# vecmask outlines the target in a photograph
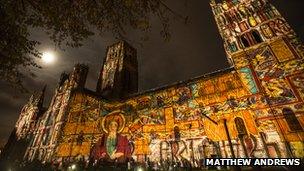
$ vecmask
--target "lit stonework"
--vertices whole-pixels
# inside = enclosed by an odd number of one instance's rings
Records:
[[[29,100],[27,104],[23,106],[19,118],[16,123],[15,128],[16,128],[16,132],[17,140],[23,139],[26,138],[30,138],[27,136],[30,136],[33,132],[35,128],[36,121],[42,114],[44,112],[43,103],[45,92],[46,87],[44,87],[43,91],[39,93],[36,95],[32,95]]]
[[[76,89],[83,89],[87,75],[88,71],[88,67],[81,64],[76,64],[73,71],[69,74],[63,73],[60,79],[54,95],[48,108],[44,113],[43,116],[38,119],[36,123],[36,127],[33,133],[33,136],[27,149],[24,158],[28,160],[32,160],[37,157],[40,160],[49,160],[51,159],[56,146],[61,132],[63,123],[64,123],[65,115],[71,95],[71,92]]]
[[[101,70],[96,89],[97,93],[108,99],[114,99],[118,100],[138,91],[138,69],[136,49],[130,46],[126,41],[120,41],[108,47],[105,59]]]
[[[204,75],[196,78],[144,92],[134,94],[137,90],[137,67],[136,50],[124,42],[120,42],[109,47],[99,79],[96,92],[84,88],[87,71],[86,67],[78,65],[70,75],[63,75],[49,108],[36,122],[31,142],[24,157],[25,161],[36,158],[43,160],[58,160],[71,159],[82,156],[89,160],[92,154],[95,144],[108,134],[106,120],[114,120],[119,135],[128,139],[132,157],[137,161],[142,162],[147,159],[151,161],[168,160],[187,160],[195,166],[201,158],[217,156],[222,157],[304,157],[304,102],[304,78],[303,47],[298,41],[295,34],[288,24],[276,9],[267,0],[233,0],[217,3],[213,0],[210,4],[217,24],[224,43],[225,50],[231,67],[224,70]],[[17,125],[24,120],[19,118]],[[20,116],[29,115],[22,112]]]

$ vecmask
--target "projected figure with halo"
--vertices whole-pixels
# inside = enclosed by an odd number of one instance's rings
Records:
[[[105,133],[99,140],[93,148],[92,152],[91,157],[96,160],[101,160],[107,162],[113,162],[124,163],[130,158],[131,152],[128,139],[124,136],[123,136],[119,133],[123,130],[125,123],[125,119],[123,115],[118,111],[114,112],[112,112],[112,113],[105,116],[102,120],[100,125],[103,130]]]

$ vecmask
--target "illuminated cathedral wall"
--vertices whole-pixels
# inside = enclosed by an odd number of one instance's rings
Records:
[[[109,121],[114,120],[118,122],[119,133],[127,137],[130,143],[132,155],[137,161],[179,160],[186,160],[195,165],[199,159],[216,156],[225,157],[304,157],[304,61],[304,47],[298,40],[296,34],[274,6],[266,0],[240,0],[222,1],[218,3],[214,0],[209,1],[218,27],[231,68],[202,76],[188,81],[130,96],[138,90],[138,66],[136,54],[136,49],[124,41],[119,42],[108,47],[108,51],[98,80],[96,92],[88,90],[84,87],[88,71],[88,67],[82,64],[75,65],[74,70],[69,74],[62,74],[61,78],[52,99],[45,112],[42,105],[43,99],[43,93],[38,98],[32,99],[24,107],[16,124],[16,133],[18,140],[30,139],[29,143],[24,156],[24,160],[33,160],[50,161],[54,159],[73,158],[80,156],[89,157],[97,141],[106,133]],[[107,102],[102,97],[113,100]]]
[[[73,71],[69,74],[64,73],[62,74],[54,95],[51,100],[51,102],[47,109],[40,118],[35,118],[37,119],[35,125],[33,129],[32,134],[28,134],[31,138],[28,146],[25,153],[24,158],[30,161],[37,159],[43,161],[51,160],[53,156],[54,149],[58,143],[58,138],[62,129],[63,122],[65,114],[66,114],[67,106],[69,106],[69,101],[71,94],[72,89],[84,87],[85,82],[88,70],[87,66],[80,64],[76,64]]]
[[[303,145],[300,141],[304,133],[291,133],[282,114],[284,106],[279,104],[288,104],[289,109],[296,113],[300,124],[304,123],[303,113],[304,109],[303,104],[300,100],[304,94],[302,82],[303,74],[294,74],[286,79],[280,79],[280,75],[289,74],[283,70],[275,75],[273,69],[263,68],[256,73],[252,71],[252,66],[245,66],[237,70],[229,69],[214,76],[205,76],[193,81],[142,94],[121,102],[108,103],[89,94],[81,91],[75,92],[69,104],[69,108],[62,136],[56,154],[57,158],[84,156],[89,157],[92,148],[104,132],[103,125],[107,117],[111,117],[122,114],[124,118],[120,123],[123,127],[122,134],[128,137],[132,147],[132,155],[138,162],[148,158],[152,161],[158,161],[162,159],[177,160],[185,159],[194,163],[204,157],[210,157],[214,155],[224,157],[232,157],[224,124],[226,122],[234,151],[236,157],[285,157],[289,156],[284,140],[280,134],[284,133],[284,139],[292,141],[293,153],[299,156],[303,156]],[[265,88],[266,93],[262,88],[263,83],[259,83],[258,79],[263,73],[263,78],[276,77],[271,86]],[[303,69],[303,64],[296,67],[293,62],[280,67]],[[266,92],[271,91],[271,97],[267,99]],[[267,57],[263,52],[269,55],[265,51],[261,51],[260,56]],[[292,87],[298,87],[297,91],[293,91]],[[283,130],[278,130],[278,125],[283,128]],[[290,73],[295,71],[288,69]]]
[[[298,40],[294,32],[273,5],[266,0],[256,0],[248,1],[242,0],[224,1],[220,3],[211,0],[211,7],[229,60],[232,65],[231,69],[204,76],[197,79],[172,86],[144,93],[120,102],[106,102],[88,93],[76,91],[70,103],[62,138],[56,153],[57,158],[66,157],[89,156],[93,146],[105,131],[104,125],[107,119],[124,116],[119,122],[124,122],[122,133],[128,137],[132,146],[132,156],[138,161],[148,160],[153,161],[164,159],[175,160],[187,160],[194,163],[201,158],[214,156],[229,157],[288,157],[304,157],[304,151],[304,113],[304,79],[303,46]],[[229,147],[228,135],[230,136],[232,145]]]
[[[298,39],[295,33],[288,23],[276,8],[267,0],[242,0],[222,1],[218,3],[214,0],[211,0],[210,4],[213,11],[214,17],[224,44],[225,50],[229,61],[234,68],[239,71],[243,68],[249,67],[255,72],[255,76],[262,95],[262,101],[266,105],[265,109],[261,109],[254,111],[257,118],[256,122],[258,126],[268,125],[263,130],[268,133],[268,126],[271,125],[275,126],[281,138],[288,150],[288,156],[292,157],[297,156],[303,156],[303,141],[304,143],[303,126],[303,64],[304,50],[303,45]]]

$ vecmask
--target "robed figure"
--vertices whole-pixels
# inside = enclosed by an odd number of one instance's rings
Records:
[[[120,125],[120,119],[115,119],[111,117],[110,121],[108,123],[105,119],[105,121],[103,121],[103,127],[106,134],[103,135],[98,141],[93,148],[91,155],[91,156],[94,160],[111,163],[125,163],[130,159],[131,155],[131,151],[128,139],[124,136],[120,134],[123,125]],[[117,118],[119,115],[115,117]]]

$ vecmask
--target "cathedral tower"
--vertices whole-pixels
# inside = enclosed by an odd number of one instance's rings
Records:
[[[46,87],[45,85],[43,89],[40,93],[36,93],[38,94],[36,95],[33,94],[30,98],[27,104],[23,107],[19,117],[17,121],[15,126],[16,130],[17,139],[20,140],[18,139],[26,138],[26,136],[28,136],[33,132],[35,124],[37,120],[42,114],[42,113],[44,110],[43,105]]]
[[[303,57],[303,47],[298,41],[294,32],[286,21],[281,15],[275,7],[266,0],[224,0],[220,3],[216,3],[216,0],[211,0],[211,5],[219,31],[224,42],[224,47],[227,54],[227,57],[230,64],[236,67],[240,67],[240,63],[250,63],[251,58],[245,57],[252,50],[262,46],[269,45],[271,49],[276,56],[278,62],[283,62],[294,59],[298,59]]]
[[[302,121],[304,117],[298,114],[303,110],[302,106],[304,99],[303,83],[304,77],[303,46],[298,40],[296,34],[274,6],[267,0],[222,0],[219,2],[212,0],[210,4],[220,33],[223,40],[225,50],[229,62],[239,74],[244,83],[250,78],[244,75],[250,73],[254,73],[248,86],[257,85],[257,89],[252,91],[252,95],[257,95],[264,104],[263,108],[267,109],[266,115],[261,116],[257,110],[252,110],[256,119],[256,125],[275,125],[275,127],[264,130],[269,137],[276,135],[277,139],[281,139],[285,147],[287,153],[287,157],[303,156],[304,146],[303,142],[304,138],[304,126]],[[267,153],[267,157],[272,157],[270,153]],[[267,121],[262,117],[268,117]]]
[[[45,85],[43,89],[40,93],[32,94],[28,102],[24,105],[20,113],[19,117],[11,134],[5,146],[3,151],[0,155],[0,160],[4,159],[15,160],[22,160],[23,155],[26,151],[28,145],[29,145],[30,141],[33,137],[33,133],[35,132],[35,126],[37,122],[37,121],[41,116],[45,110],[43,106],[44,99],[46,87]]]
[[[88,72],[89,69],[87,65],[83,64],[76,64],[74,67],[73,71],[71,72],[70,76],[69,80],[70,79],[71,86],[74,88],[84,88],[85,86],[87,76]]]
[[[46,160],[44,161],[50,160],[54,152],[55,147],[58,142],[58,140],[63,123],[66,116],[65,114],[67,109],[68,103],[71,96],[73,90],[78,89],[83,90],[84,88],[88,72],[88,66],[84,64],[78,64],[74,65],[73,71],[69,73],[62,73],[59,80],[58,84],[55,90],[55,94],[53,96],[47,109],[39,119],[37,122],[32,140],[29,145],[23,158],[32,161],[33,159]]]
[[[97,86],[97,92],[104,97],[110,99],[120,99],[138,91],[138,65],[137,61],[136,50],[124,41],[120,41],[108,47],[106,55],[98,81]]]

